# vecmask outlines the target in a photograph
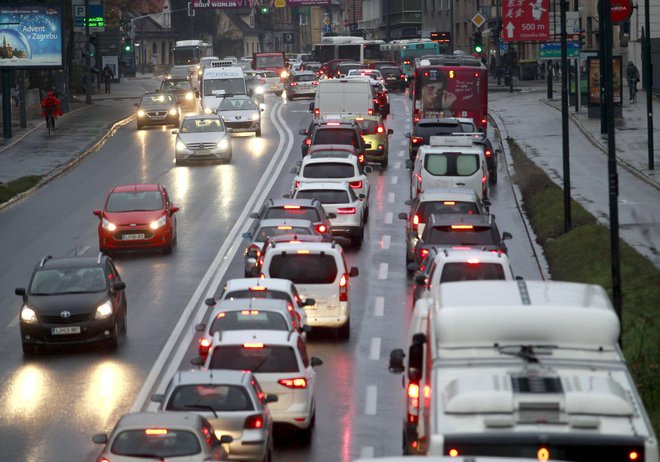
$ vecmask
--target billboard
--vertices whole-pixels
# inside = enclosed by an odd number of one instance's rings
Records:
[[[589,102],[589,106],[599,106],[601,97],[601,85],[600,62],[599,58],[595,57],[589,57],[587,61]],[[615,106],[622,104],[622,83],[623,79],[622,66],[622,61],[621,56],[613,56],[612,60],[613,76],[613,101]]]
[[[235,8],[254,8],[258,9],[264,7],[275,8],[276,6],[273,0],[193,0],[192,5],[195,9],[216,8],[232,9]],[[286,6],[289,7],[303,6],[324,5],[329,5],[331,0],[286,0]]]
[[[44,4],[23,4],[19,5],[0,5],[0,68],[54,68],[63,66],[62,11],[60,5]]]

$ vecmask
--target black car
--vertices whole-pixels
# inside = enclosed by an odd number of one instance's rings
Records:
[[[197,103],[196,98],[200,95],[197,89],[193,87],[191,80],[189,78],[173,77],[168,77],[161,80],[160,92],[169,93],[175,97],[177,103],[183,108],[190,111],[195,111],[197,108]]]
[[[138,131],[146,126],[154,126],[173,125],[178,127],[180,121],[181,111],[174,95],[167,93],[155,92],[157,93],[148,93],[142,96],[139,103],[135,103],[136,108],[136,124]]]
[[[322,204],[318,199],[295,199],[287,198],[275,199],[269,198],[264,203],[259,211],[250,214],[250,218],[255,219],[254,227],[250,230],[253,234],[258,227],[261,220],[266,219],[299,219],[308,220],[312,222],[318,234],[331,239],[331,229],[330,218],[336,218],[335,213],[326,214]]]
[[[432,214],[429,219],[420,238],[417,242],[414,253],[414,260],[407,269],[411,271],[418,270],[423,260],[428,255],[430,247],[465,247],[476,248],[507,253],[507,248],[504,241],[512,238],[511,234],[507,232],[500,234],[493,215]]]
[[[320,144],[336,144],[351,145],[355,147],[357,153],[361,163],[364,163],[366,156],[366,150],[372,146],[366,146],[362,134],[361,128],[355,120],[325,119],[314,119],[311,123],[308,129],[300,129],[299,134],[306,136],[301,145],[302,157],[305,157],[310,146]]]
[[[455,118],[425,118],[418,121],[413,127],[413,131],[406,133],[405,137],[409,139],[409,156],[411,160],[415,159],[419,146],[429,144],[431,136],[446,136],[455,133],[465,133],[465,128],[461,121]]]
[[[116,348],[120,334],[125,334],[127,326],[127,304],[124,290],[125,286],[111,258],[101,253],[96,257],[80,256],[55,258],[46,255],[35,268],[27,288],[16,288],[15,293],[24,299],[19,315],[23,354],[33,354],[38,347],[103,342],[111,348]]]
[[[406,80],[405,75],[400,67],[396,66],[381,66],[380,69],[381,74],[384,78],[387,89],[391,91],[398,91],[402,92],[405,91],[406,85]]]

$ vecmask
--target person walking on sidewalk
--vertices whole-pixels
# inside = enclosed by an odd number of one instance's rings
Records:
[[[112,70],[109,65],[105,64],[107,65],[103,68],[102,75],[104,81],[105,87],[105,93],[108,94],[110,93],[110,89],[111,81],[114,77],[113,71]]]
[[[638,69],[632,61],[628,61],[626,69],[626,78],[628,81],[630,102],[636,99],[637,88],[637,84],[640,79],[640,74]]]
[[[60,100],[55,96],[54,90],[49,90],[46,96],[41,102],[42,114],[42,118],[43,116],[48,124],[48,118],[51,118],[52,126],[53,131],[55,127],[55,118],[63,115],[60,104]]]

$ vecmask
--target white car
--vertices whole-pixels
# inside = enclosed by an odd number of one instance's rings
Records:
[[[232,158],[232,150],[231,137],[219,115],[209,114],[211,115],[193,115],[185,116],[178,131],[173,129],[172,134],[176,134],[175,147],[175,161],[178,165],[184,162],[216,160],[229,162]]]
[[[302,198],[309,199],[316,198],[321,201],[326,212],[335,214],[336,218],[330,219],[332,235],[350,238],[355,247],[361,247],[364,235],[366,197],[362,194],[356,194],[347,181],[342,182],[303,182],[299,184],[294,195],[294,199]]]
[[[361,194],[365,196],[365,221],[368,217],[370,188],[369,181],[367,176],[372,170],[370,166],[365,167],[361,166],[357,157],[349,153],[337,151],[339,152],[313,154],[305,156],[302,161],[299,161],[298,166],[291,169],[291,173],[296,175],[293,180],[291,191],[291,196],[293,197],[299,184],[303,182],[311,183],[312,182],[348,182],[350,187],[359,196]]]
[[[272,243],[264,255],[261,273],[264,277],[290,279],[304,297],[313,297],[317,304],[305,307],[307,314],[307,324],[313,327],[326,327],[337,329],[340,338],[347,339],[350,335],[350,324],[351,302],[350,292],[351,278],[358,276],[358,269],[354,267],[349,269],[346,264],[343,248],[338,243],[318,242],[305,242],[287,243]]]
[[[294,427],[301,431],[305,442],[310,442],[315,419],[316,372],[313,368],[324,363],[318,358],[308,356],[305,341],[297,332],[272,331],[264,330],[251,332],[236,331],[216,332],[208,355],[205,361],[200,358],[193,359],[192,364],[202,366],[206,370],[222,369],[251,371],[259,382],[264,392],[270,395],[277,395],[277,401],[268,405],[275,423],[284,424]]]
[[[257,137],[261,137],[261,113],[264,110],[258,106],[250,96],[244,95],[237,95],[223,98],[218,107],[217,113],[221,116],[228,130],[233,133],[246,132],[254,132]]]
[[[282,77],[274,71],[266,70],[268,71],[260,71],[266,81],[265,87],[267,92],[272,93],[278,96],[281,96],[284,90],[284,83]]]

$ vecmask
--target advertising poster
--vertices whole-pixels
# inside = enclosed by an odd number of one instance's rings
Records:
[[[422,76],[420,88],[420,98],[416,103],[422,111],[423,117],[473,117],[481,112],[482,104],[480,95],[482,95],[482,80],[475,77],[475,70],[450,70],[430,69]]]
[[[588,82],[589,104],[591,106],[599,106],[601,94],[600,93],[600,58],[590,57],[587,62],[588,74]],[[622,99],[622,61],[620,56],[615,56],[613,59],[613,101],[615,105],[621,105]]]
[[[0,5],[0,68],[16,68],[59,67],[63,66],[62,31],[62,12],[59,6],[38,4]]]

